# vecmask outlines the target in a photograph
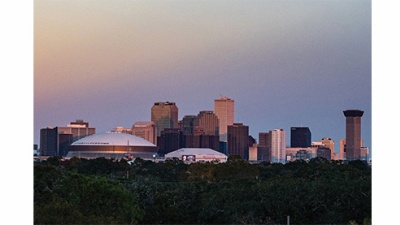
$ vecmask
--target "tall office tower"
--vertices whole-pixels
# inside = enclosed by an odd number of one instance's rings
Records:
[[[135,122],[132,126],[132,135],[134,135],[142,138],[156,145],[156,128],[154,122],[148,121],[137,121],[139,122]]]
[[[215,115],[213,111],[200,111],[200,112],[195,120],[195,125],[203,128],[206,135],[219,135],[219,120],[217,116]]]
[[[334,159],[333,155],[335,152],[334,145],[334,141],[330,138],[325,137],[321,139],[321,141],[325,147],[330,149],[331,151],[331,155],[332,153],[331,159]]]
[[[182,120],[180,129],[181,129],[184,135],[190,135],[194,133],[195,123],[195,119],[198,117],[194,115],[185,115]]]
[[[362,118],[364,112],[360,110],[347,110],[343,111],[343,112],[346,119],[346,159],[349,160],[357,160],[361,158],[360,150],[361,146],[361,116]]]
[[[160,136],[162,131],[166,128],[179,128],[178,123],[178,109],[175,103],[174,102],[170,102],[166,101],[168,102],[155,102],[151,109],[151,121],[155,123],[156,128],[157,132],[157,136]]]
[[[228,147],[227,152],[228,152],[228,156],[234,155],[238,155],[242,157],[243,159],[248,160],[249,148],[249,127],[240,123],[233,123],[233,125],[228,125],[227,133],[228,137],[227,142]]]
[[[290,146],[293,148],[302,147],[306,148],[311,146],[311,133],[309,128],[307,127],[291,127],[291,142]]]
[[[259,161],[262,161],[271,162],[271,133],[269,132],[260,132],[259,135],[259,139],[257,157]]]
[[[214,100],[214,112],[217,117],[218,117],[219,121],[219,131],[220,141],[225,142],[227,142],[228,138],[227,131],[228,133],[228,127],[229,125],[233,125],[234,121],[234,100],[231,99],[226,97],[221,97],[219,98]]]
[[[284,164],[286,160],[286,134],[284,130],[282,129],[275,129],[269,132],[271,132],[271,162],[274,163],[282,163]]]
[[[45,156],[58,156],[58,135],[57,128],[48,127],[40,130],[40,155]]]

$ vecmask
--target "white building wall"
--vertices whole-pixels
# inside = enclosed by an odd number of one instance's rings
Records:
[[[257,144],[252,145],[254,146],[249,147],[249,161],[257,161],[257,153],[258,149]]]
[[[271,162],[274,163],[285,163],[286,159],[286,134],[284,130],[282,129],[274,129],[271,133]]]

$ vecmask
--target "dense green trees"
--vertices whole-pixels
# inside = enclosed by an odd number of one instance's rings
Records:
[[[188,165],[177,159],[157,163],[138,159],[131,165],[123,160],[118,161],[105,159],[88,160],[74,158],[65,162],[55,158],[34,165],[34,208],[35,224],[130,224],[135,223],[148,224],[285,224],[288,215],[292,224],[364,224],[371,220],[371,167],[362,161],[346,163],[339,161],[329,161],[318,157],[309,162],[297,161],[284,164],[272,164],[268,163],[252,164],[234,156],[225,163],[195,163]]]
[[[35,224],[133,224],[138,222],[142,217],[144,213],[139,207],[136,194],[128,191],[122,184],[115,180],[100,176],[85,175],[67,171],[61,167],[53,167],[50,165],[35,165],[34,172],[34,220]]]

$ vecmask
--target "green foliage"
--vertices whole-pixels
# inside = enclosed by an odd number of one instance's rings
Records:
[[[128,224],[137,223],[142,217],[143,213],[137,204],[137,197],[134,193],[130,192],[120,183],[114,180],[99,176],[91,176],[63,171],[50,166],[35,165],[34,170],[35,179],[34,180],[34,220],[35,224],[97,224]]]
[[[273,163],[250,164],[239,157],[230,157],[226,163],[198,163],[186,164],[177,159],[157,163],[137,158],[131,166],[125,161],[102,159],[90,160],[73,158],[68,161],[53,160],[51,164],[47,162],[35,164],[34,177],[34,208],[35,224],[129,224],[133,223],[150,224],[285,224],[288,214],[292,224],[356,224],[371,225],[371,167],[363,162],[328,161],[322,158],[314,158],[310,162],[302,161],[289,162],[285,164]],[[127,180],[126,172],[131,174]]]

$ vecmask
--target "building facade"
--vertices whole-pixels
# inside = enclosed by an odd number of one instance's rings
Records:
[[[283,163],[283,165],[286,161],[286,134],[284,130],[282,129],[275,129],[269,132],[271,132],[271,162],[274,163]]]
[[[74,122],[72,122],[65,127],[57,127],[53,128],[49,127],[41,129],[40,136],[40,140],[41,156],[65,156],[68,152],[69,147],[73,142],[85,137],[96,133],[96,129],[89,127],[89,123],[82,120],[77,120]]]
[[[167,128],[179,128],[178,123],[178,109],[175,102],[155,102],[151,109],[151,121],[155,124],[157,132],[157,136],[160,136],[162,131]]]
[[[165,128],[161,133],[160,137],[157,137],[157,142],[158,152],[160,155],[164,155],[168,153],[176,150],[182,147],[183,145],[183,137],[182,133],[179,128]]]
[[[292,161],[298,159],[297,155],[298,153],[302,155],[302,157],[304,156],[304,152],[308,153],[307,154],[307,159],[309,159],[317,157],[317,151],[318,147],[313,147],[301,148],[292,148],[290,147],[285,149],[286,156],[287,160]],[[319,146],[319,147],[323,147],[324,146]],[[302,158],[300,159],[304,159],[304,158]]]
[[[220,141],[225,142],[227,142],[228,138],[228,127],[229,125],[233,125],[234,121],[234,100],[231,99],[227,97],[221,97],[219,98],[214,100],[214,112],[217,117],[218,117],[219,121],[219,133]]]
[[[344,115],[346,118],[346,159],[349,160],[356,160],[361,159],[361,116],[362,118],[364,112],[360,110],[356,109],[358,110],[347,110],[343,111]]]
[[[360,160],[369,161],[370,158],[369,153],[369,148],[367,147],[361,147],[360,150]]]
[[[89,135],[95,134],[97,129],[89,127],[89,123],[82,120],[77,120],[74,122],[72,122],[65,127],[58,127],[58,133],[61,134],[72,134],[73,139],[72,142],[73,142]]]
[[[137,121],[139,122],[135,122],[132,126],[132,132],[131,134],[142,138],[156,145],[157,144],[156,131],[156,127],[154,123],[155,122],[149,121]]]
[[[340,155],[339,154],[339,159],[342,160],[346,159],[346,154],[345,150],[346,144],[346,139],[340,139],[339,147],[339,151]]]
[[[40,155],[45,156],[58,156],[58,133],[57,128],[48,127],[40,130]]]
[[[198,117],[195,115],[185,115],[182,120],[180,129],[181,129],[184,135],[192,135],[194,133],[195,125],[195,119]]]
[[[330,148],[324,147],[318,147],[317,150],[317,157],[320,157],[325,158],[329,160],[331,160],[331,157],[332,153]]]
[[[227,141],[228,149],[227,147],[228,156],[234,155],[238,155],[242,157],[243,159],[248,160],[249,158],[249,127],[245,125],[242,124],[244,123],[235,123],[232,125],[228,125],[228,129],[227,131],[228,137]]]
[[[260,132],[259,135],[258,151],[257,154],[258,161],[262,161],[271,162],[271,133],[269,132]]]
[[[123,133],[132,134],[132,129],[130,128],[126,128],[119,126],[113,129],[112,130],[111,132],[119,133]]]
[[[304,147],[302,148],[310,147],[311,145],[311,132],[309,128],[307,127],[291,127],[291,138],[290,147],[294,148],[299,147]]]
[[[335,154],[334,141],[330,138],[325,137],[321,139],[321,141],[325,147],[330,149],[331,153],[331,159],[337,159],[336,152]]]
[[[253,145],[249,147],[249,161],[258,161],[258,148],[257,144],[253,144]]]
[[[339,159],[342,160],[346,160],[346,139],[341,139],[340,142],[339,148],[340,154]],[[360,146],[364,146],[363,145],[363,141],[361,140]],[[361,152],[361,156],[363,155]],[[363,147],[361,147],[362,150]]]
[[[195,126],[198,126],[203,128],[204,129],[204,133],[208,135],[219,135],[219,120],[217,116],[215,115],[213,111],[200,111],[195,120]]]

